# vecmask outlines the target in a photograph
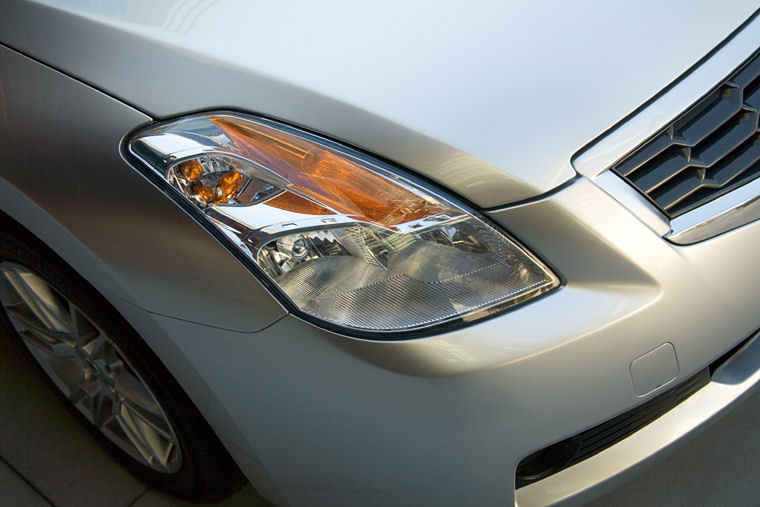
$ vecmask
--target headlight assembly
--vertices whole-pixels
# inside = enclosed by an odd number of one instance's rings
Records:
[[[286,306],[312,320],[360,334],[416,331],[453,320],[474,320],[528,300],[557,286],[560,281],[547,267],[515,241],[451,199],[412,180],[381,161],[312,134],[270,120],[235,114],[218,113],[196,115],[149,127],[131,137],[126,150],[173,188],[172,196],[190,207],[198,220],[223,233],[259,273],[269,279]]]

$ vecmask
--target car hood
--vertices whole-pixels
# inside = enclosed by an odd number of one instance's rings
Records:
[[[482,207],[495,206],[547,192],[575,175],[569,161],[574,153],[660,91],[732,33],[758,7],[754,1],[593,2],[379,2],[375,4],[344,2],[246,2],[198,0],[98,2],[51,0],[32,4],[11,0],[0,6],[0,41],[83,80],[157,118],[216,108],[241,110],[277,118],[324,133],[397,162],[446,185]]]

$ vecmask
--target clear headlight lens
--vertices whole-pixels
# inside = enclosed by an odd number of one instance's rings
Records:
[[[420,329],[455,319],[472,320],[523,302],[556,287],[560,282],[550,270],[515,241],[454,201],[401,176],[382,162],[306,132],[267,120],[242,115],[202,114],[147,128],[132,137],[127,150],[177,190],[175,196],[192,204],[206,222],[224,233],[279,289],[294,309],[314,318],[352,330],[368,332],[395,332]]]

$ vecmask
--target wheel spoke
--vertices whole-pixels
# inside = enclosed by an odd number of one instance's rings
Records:
[[[147,410],[142,406],[125,399],[123,402],[124,407],[130,411],[134,417],[138,418],[145,424],[150,427],[153,431],[164,439],[170,441],[172,438],[171,431],[160,414],[155,413]]]
[[[81,387],[78,381],[70,390],[68,397],[69,400],[72,404],[77,405],[88,395]]]
[[[68,399],[99,431],[121,449],[143,464],[155,470],[170,473],[176,471],[182,464],[181,450],[172,424],[154,394],[113,340],[72,301],[65,297],[43,278],[24,266],[11,262],[0,262],[0,302],[21,340],[46,374]]]
[[[65,342],[58,340],[45,333],[42,333],[37,330],[26,330],[19,333],[24,341],[28,346],[32,346],[44,353],[56,358],[70,359],[76,357],[76,352],[74,348]]]
[[[164,418],[163,414],[160,408],[151,394],[140,380],[129,372],[126,368],[119,368],[115,373],[115,388],[117,392],[130,402],[131,406],[138,406],[142,412],[157,417]]]
[[[134,412],[130,410],[126,405],[122,404],[120,412],[116,418],[125,434],[137,451],[150,463],[165,468],[171,453],[173,446],[172,440],[168,440],[158,433],[140,417],[136,417]]]
[[[82,347],[82,351],[93,361],[99,361],[104,364],[106,364],[106,353],[109,348],[107,337],[104,335],[99,333],[90,336],[90,341],[83,346]]]
[[[142,456],[144,460],[150,463],[156,460],[156,457],[150,452],[149,447],[142,440],[139,433],[130,419],[123,414],[120,413],[115,416],[115,420],[117,421],[120,428],[127,440],[136,451]]]
[[[28,271],[23,271],[19,268],[10,269],[4,268],[2,273],[9,284],[23,301],[32,314],[47,328],[52,331],[63,332],[69,331],[67,323],[67,309],[63,308],[58,297],[53,292],[45,281]]]
[[[23,301],[12,286],[5,273],[7,268],[0,266],[0,302],[6,307]]]
[[[92,421],[94,425],[100,429],[102,429],[109,419],[114,416],[114,404],[111,396],[101,388],[97,390],[91,398],[92,416]]]
[[[41,322],[33,313],[29,312],[28,308],[24,302],[6,306],[6,311],[11,320],[15,320],[16,327],[23,327],[45,335],[55,339],[59,341],[71,335],[67,332],[60,332],[52,330]]]
[[[97,329],[74,305],[69,302],[69,316],[71,334],[80,349],[84,349],[88,344],[99,336],[99,333]]]

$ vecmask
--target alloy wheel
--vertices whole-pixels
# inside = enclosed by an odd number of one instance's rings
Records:
[[[169,474],[178,470],[182,463],[182,454],[174,429],[157,398],[110,337],[99,328],[96,322],[46,280],[25,266],[8,261],[0,263],[0,300],[14,328],[31,355],[61,392],[104,436],[137,461],[157,471]]]

